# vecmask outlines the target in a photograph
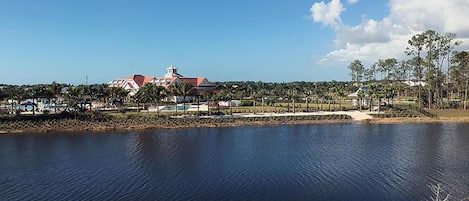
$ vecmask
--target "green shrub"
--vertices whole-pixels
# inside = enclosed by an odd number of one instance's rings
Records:
[[[238,105],[241,106],[253,106],[253,104],[254,106],[253,101],[249,100],[242,100],[240,104]]]

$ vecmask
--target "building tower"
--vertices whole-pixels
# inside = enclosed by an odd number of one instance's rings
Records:
[[[178,68],[176,66],[172,65],[167,68],[167,73],[165,74],[165,78],[180,77],[185,77],[183,76],[177,72]]]

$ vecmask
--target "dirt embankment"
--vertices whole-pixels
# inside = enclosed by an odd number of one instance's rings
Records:
[[[208,127],[206,128],[221,127],[254,126],[273,125],[306,124],[340,123],[351,122],[379,124],[410,123],[469,123],[469,117],[440,117],[436,118],[422,117],[415,117],[379,118],[365,119],[359,121],[352,119],[350,115],[342,114],[328,114],[326,115],[319,115],[281,116],[247,117],[212,117],[208,118],[192,117],[180,117],[176,118],[160,117],[133,116],[115,117],[85,117],[73,118],[69,117],[63,118],[8,118],[0,119],[0,134],[21,133],[65,133],[88,132],[122,131],[160,129],[193,128]]]
[[[332,123],[352,122],[350,116],[344,115],[313,115],[311,116],[295,116],[273,117],[260,117],[226,118],[195,118],[191,117],[185,118],[146,117],[108,118],[100,118],[90,119],[84,118],[78,119],[72,118],[50,119],[12,119],[0,121],[0,134],[19,133],[63,133],[97,131],[130,130],[165,129],[182,128],[217,127],[252,126],[271,125],[294,124]]]

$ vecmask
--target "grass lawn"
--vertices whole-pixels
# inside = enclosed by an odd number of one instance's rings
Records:
[[[233,113],[252,113],[255,109],[257,113],[266,112],[264,113],[277,112],[282,112],[293,111],[293,107],[291,103],[276,103],[276,106],[268,106],[266,105],[262,106],[261,103],[257,103],[256,107],[250,106],[244,106],[232,107]],[[128,111],[124,114],[119,112],[105,112],[105,113],[116,117],[125,117],[130,115],[151,116],[157,116],[156,112],[149,112],[151,113],[143,112],[138,113],[135,111]],[[331,104],[330,109],[335,111],[340,110],[349,110],[354,109],[350,102],[344,102],[341,104]],[[308,105],[309,111],[317,111],[318,109],[321,111],[329,111],[329,104],[321,104],[309,103]],[[302,103],[295,103],[295,111],[298,112],[306,111],[306,105],[303,101]],[[185,113],[182,111],[178,111],[178,113],[172,112],[160,112],[160,116],[177,115],[181,115]],[[229,107],[220,107],[220,112],[227,114],[231,113]],[[211,108],[210,110],[212,114],[218,112],[218,108]],[[198,112],[190,111],[192,112],[186,112],[187,115],[194,115]],[[208,111],[204,111],[200,114],[206,115]],[[290,106],[288,109],[288,105]]]
[[[291,113],[293,109],[292,103],[276,103],[276,106],[269,106],[265,105],[262,107],[261,103],[255,103],[257,104],[255,108],[256,112],[262,112],[264,109],[264,112],[287,112],[289,109]],[[342,109],[349,110],[354,109],[354,107],[350,104],[352,103],[347,102],[347,103],[338,104],[338,103],[334,104],[330,104],[330,109],[333,110],[344,110]],[[329,104],[321,104],[309,103],[308,105],[309,111],[314,111],[318,110],[323,111],[328,111],[329,109]],[[253,106],[240,106],[238,107],[233,107],[233,113],[249,113],[253,112],[254,108]],[[295,111],[298,112],[306,111],[306,103],[302,102],[303,103],[295,103]],[[222,111],[229,111],[229,109],[225,109]]]
[[[431,113],[435,114],[440,117],[469,117],[469,110],[465,110],[449,109],[425,109]]]

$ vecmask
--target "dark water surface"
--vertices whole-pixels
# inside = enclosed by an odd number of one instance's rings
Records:
[[[137,133],[80,134],[72,135],[0,135],[0,200],[198,200],[429,200],[431,193],[427,185],[441,183],[455,201],[469,196],[469,124],[400,124],[380,125],[358,124],[328,124],[318,125],[279,126],[166,130]]]

